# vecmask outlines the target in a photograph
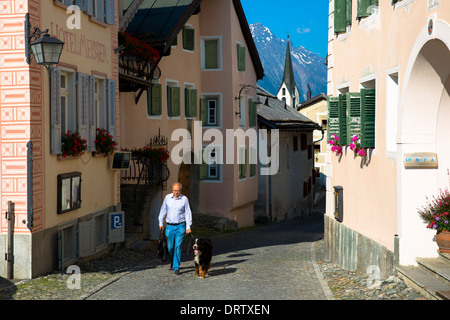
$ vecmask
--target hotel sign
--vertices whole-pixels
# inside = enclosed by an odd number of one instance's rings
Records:
[[[403,157],[403,163],[405,168],[437,168],[438,166],[437,154],[435,153],[421,152],[423,153],[405,153]]]

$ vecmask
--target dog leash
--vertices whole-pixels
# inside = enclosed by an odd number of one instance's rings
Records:
[[[185,253],[189,254],[190,249],[192,246],[192,240],[196,239],[195,238],[192,233],[192,232],[189,233],[191,237],[189,240],[189,243],[187,248],[187,252]]]

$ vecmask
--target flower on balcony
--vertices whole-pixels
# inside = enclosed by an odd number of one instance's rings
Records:
[[[355,155],[355,157],[357,156],[366,157],[367,153],[365,149],[366,148],[361,147],[360,140],[357,135],[354,135],[352,138],[352,142],[349,146],[352,151],[354,151]]]
[[[113,139],[113,136],[109,134],[107,130],[103,129],[97,128],[96,132],[96,140],[94,141],[96,148],[97,152],[102,153],[103,153],[105,157],[110,154],[113,154],[116,147],[116,143]]]
[[[125,52],[122,52],[123,56],[126,53],[144,58],[145,59],[154,63],[156,63],[160,60],[160,56],[157,50],[156,50],[151,46],[143,41],[138,39],[134,37],[130,34],[126,32],[121,30],[118,35],[119,46],[123,46],[125,48]]]
[[[161,163],[163,163],[167,161],[169,157],[169,152],[166,148],[160,147],[153,147],[149,146],[149,147],[138,148],[132,149],[127,149],[125,148],[121,150],[126,151],[130,151],[132,154],[132,156],[140,160],[140,159],[145,158],[151,160],[149,161],[157,160]]]
[[[72,133],[69,129],[66,133],[61,135],[61,143],[62,141],[61,149],[61,153],[64,158],[68,156],[77,157],[81,156],[87,149],[87,141],[81,138],[80,134],[76,131]]]
[[[332,133],[331,138],[328,142],[328,143],[331,147],[331,151],[336,153],[338,155],[342,154],[342,148],[339,143],[339,138],[337,135],[333,134]]]

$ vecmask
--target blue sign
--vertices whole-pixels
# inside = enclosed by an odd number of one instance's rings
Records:
[[[111,217],[111,229],[119,229],[123,227],[123,218],[122,214],[112,214]]]

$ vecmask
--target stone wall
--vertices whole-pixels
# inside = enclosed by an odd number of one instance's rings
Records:
[[[396,266],[398,265],[398,249],[393,252],[373,240],[368,238],[338,222],[332,217],[324,215],[324,235],[326,246],[326,257],[332,262],[351,271],[355,271],[372,274],[376,271],[379,271],[380,279],[385,279],[394,274]]]

